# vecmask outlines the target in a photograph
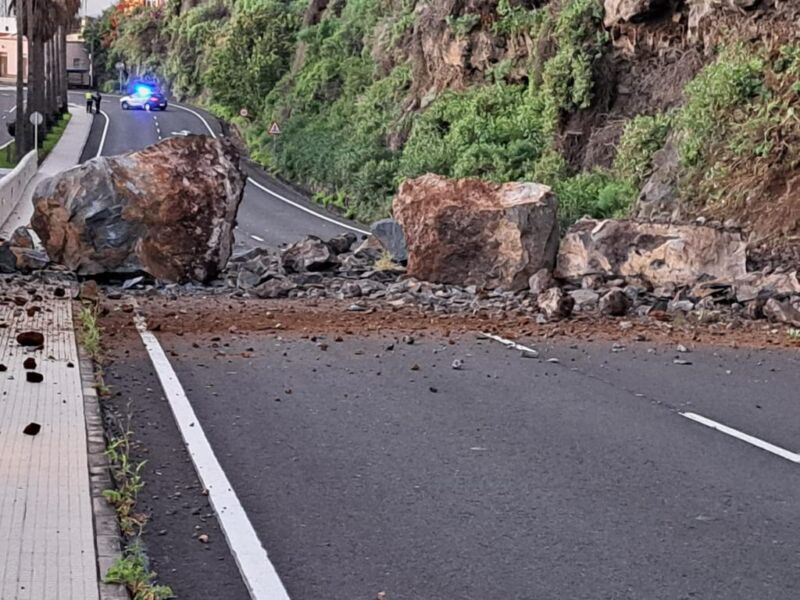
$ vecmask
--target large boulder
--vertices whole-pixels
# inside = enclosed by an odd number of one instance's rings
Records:
[[[408,275],[428,281],[491,289],[521,290],[527,288],[529,278],[542,268],[553,269],[558,244],[557,200],[547,186],[533,183],[512,183],[501,185],[473,179],[452,180],[436,175],[427,175],[402,183],[393,205],[394,215],[405,233],[408,250]]]
[[[702,278],[731,282],[744,276],[746,271],[746,244],[739,233],[698,225],[677,225],[620,220],[587,220],[578,221],[569,229],[560,246],[555,274],[559,278],[577,282],[587,275],[598,274],[608,277],[639,278],[654,286],[691,285]]]
[[[34,192],[34,214],[31,225],[42,241],[51,259],[82,275],[144,271],[161,280],[208,282],[223,270],[232,250],[236,213],[244,191],[245,177],[239,166],[239,154],[228,140],[193,135],[171,138],[137,152],[115,157],[95,159],[41,182]]]

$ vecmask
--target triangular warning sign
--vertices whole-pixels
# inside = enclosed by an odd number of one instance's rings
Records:
[[[273,121],[269,129],[269,134],[272,135],[279,135],[281,134],[281,130],[279,125],[278,125],[277,121]]]

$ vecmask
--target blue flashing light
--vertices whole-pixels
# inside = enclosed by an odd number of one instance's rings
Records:
[[[145,97],[143,96],[148,96],[153,93],[153,89],[145,85],[139,84],[135,86],[134,91],[135,95]]]

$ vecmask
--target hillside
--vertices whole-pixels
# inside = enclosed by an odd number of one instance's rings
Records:
[[[120,58],[165,80],[177,97],[201,103],[237,126],[256,161],[355,217],[365,221],[388,214],[392,197],[402,179],[432,172],[454,177],[474,176],[496,181],[529,180],[550,184],[559,195],[561,220],[565,225],[586,214],[598,217],[628,215],[681,220],[702,216],[748,229],[755,260],[795,250],[800,228],[800,2],[773,0],[526,0],[260,0],[193,2],[171,0],[167,7],[110,10],[92,32],[108,47],[102,59],[110,66]],[[266,133],[273,119],[280,123],[283,134],[273,138]]]

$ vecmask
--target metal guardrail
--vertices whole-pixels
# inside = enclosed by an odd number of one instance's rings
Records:
[[[20,201],[27,186],[36,174],[38,169],[37,152],[34,150],[25,155],[16,167],[9,173],[0,179],[0,224],[4,224]]]

